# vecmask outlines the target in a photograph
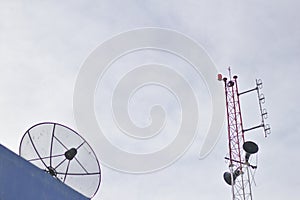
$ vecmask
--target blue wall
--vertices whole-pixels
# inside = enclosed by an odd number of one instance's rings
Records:
[[[89,200],[82,195],[53,177],[47,173],[33,165],[16,154],[6,148],[0,144],[0,200]]]

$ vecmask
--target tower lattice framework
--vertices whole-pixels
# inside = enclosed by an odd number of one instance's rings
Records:
[[[252,200],[251,181],[250,177],[249,170],[250,165],[246,161],[244,156],[243,145],[245,142],[243,124],[241,110],[238,88],[237,80],[237,76],[233,76],[233,80],[224,78],[224,82],[226,101],[228,132],[229,158],[225,158],[229,160],[229,167],[231,175],[231,180],[232,194],[233,200]]]
[[[224,158],[229,161],[229,172],[224,172],[223,177],[226,183],[231,186],[232,196],[232,200],[252,200],[253,196],[251,187],[254,180],[254,173],[257,168],[256,164],[257,160],[250,159],[251,155],[256,154],[259,149],[258,145],[252,141],[245,141],[244,133],[259,128],[263,128],[265,137],[271,133],[271,129],[269,125],[264,123],[268,116],[267,112],[263,105],[265,102],[265,98],[263,93],[261,93],[262,85],[262,81],[259,79],[256,80],[256,86],[250,90],[239,92],[237,80],[238,76],[231,76],[231,71],[229,67],[229,79],[225,77],[223,79],[221,74],[218,74],[218,80],[223,80],[226,100],[227,119],[228,129],[228,135],[229,157]],[[242,112],[241,113],[240,95],[256,91],[259,105],[259,109],[261,120],[258,125],[246,129],[243,127]],[[256,162],[254,166],[252,162]]]

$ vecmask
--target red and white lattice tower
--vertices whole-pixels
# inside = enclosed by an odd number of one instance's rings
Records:
[[[240,93],[238,92],[237,76],[231,77],[231,72],[229,67],[229,78],[224,78],[222,79],[221,75],[218,75],[218,79],[224,81],[224,85],[226,100],[227,117],[228,131],[228,135],[229,157],[225,157],[226,160],[229,160],[229,168],[230,172],[225,172],[223,176],[227,184],[231,185],[232,197],[233,200],[251,200],[253,199],[251,187],[253,180],[253,171],[256,170],[257,166],[251,165],[249,159],[250,155],[254,154],[258,152],[258,146],[254,142],[245,140],[244,133],[252,130],[258,128],[263,128],[266,136],[270,133],[270,129],[269,125],[265,124],[265,119],[267,118],[267,114],[266,110],[262,108],[262,103],[263,105],[265,99],[263,94],[260,91],[262,84],[261,80],[256,80],[256,87],[250,90]],[[247,93],[253,91],[257,91],[261,116],[261,124],[244,130],[243,124],[240,101],[240,96]]]

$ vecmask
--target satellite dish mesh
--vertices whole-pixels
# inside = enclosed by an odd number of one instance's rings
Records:
[[[101,169],[97,158],[94,152],[86,140],[73,130],[63,125],[56,123],[46,122],[44,123],[40,123],[35,125],[25,132],[22,138],[19,149],[19,155],[38,167],[45,170],[51,175],[79,192],[87,197],[91,198],[95,195],[99,188],[101,180]]]

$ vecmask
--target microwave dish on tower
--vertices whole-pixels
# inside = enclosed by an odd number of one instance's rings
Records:
[[[21,140],[19,150],[19,155],[38,167],[44,170],[49,174],[87,197],[92,198],[97,192],[99,188],[101,180],[101,171],[98,159],[91,147],[83,137],[70,128],[61,124],[50,122],[43,122],[45,123],[40,123],[33,126],[26,131]]]
[[[224,86],[227,116],[228,148],[229,146],[229,157],[224,158],[229,161],[229,172],[225,172],[223,175],[224,181],[231,186],[232,198],[234,200],[253,200],[252,188],[252,184],[254,181],[254,173],[257,168],[256,162],[254,163],[251,155],[257,154],[259,147],[255,142],[246,140],[246,133],[255,129],[262,128],[266,138],[271,132],[270,125],[265,123],[268,115],[266,109],[262,107],[265,102],[265,96],[261,93],[262,85],[262,81],[259,79],[256,80],[256,86],[249,90],[242,92],[239,91],[237,82],[238,76],[234,75],[232,78],[230,68],[228,68],[229,73],[229,77],[224,77],[220,74],[218,74],[218,79],[219,81],[223,80]],[[258,100],[261,121],[258,125],[248,128],[244,128],[241,109],[240,98],[242,95],[256,91]]]

